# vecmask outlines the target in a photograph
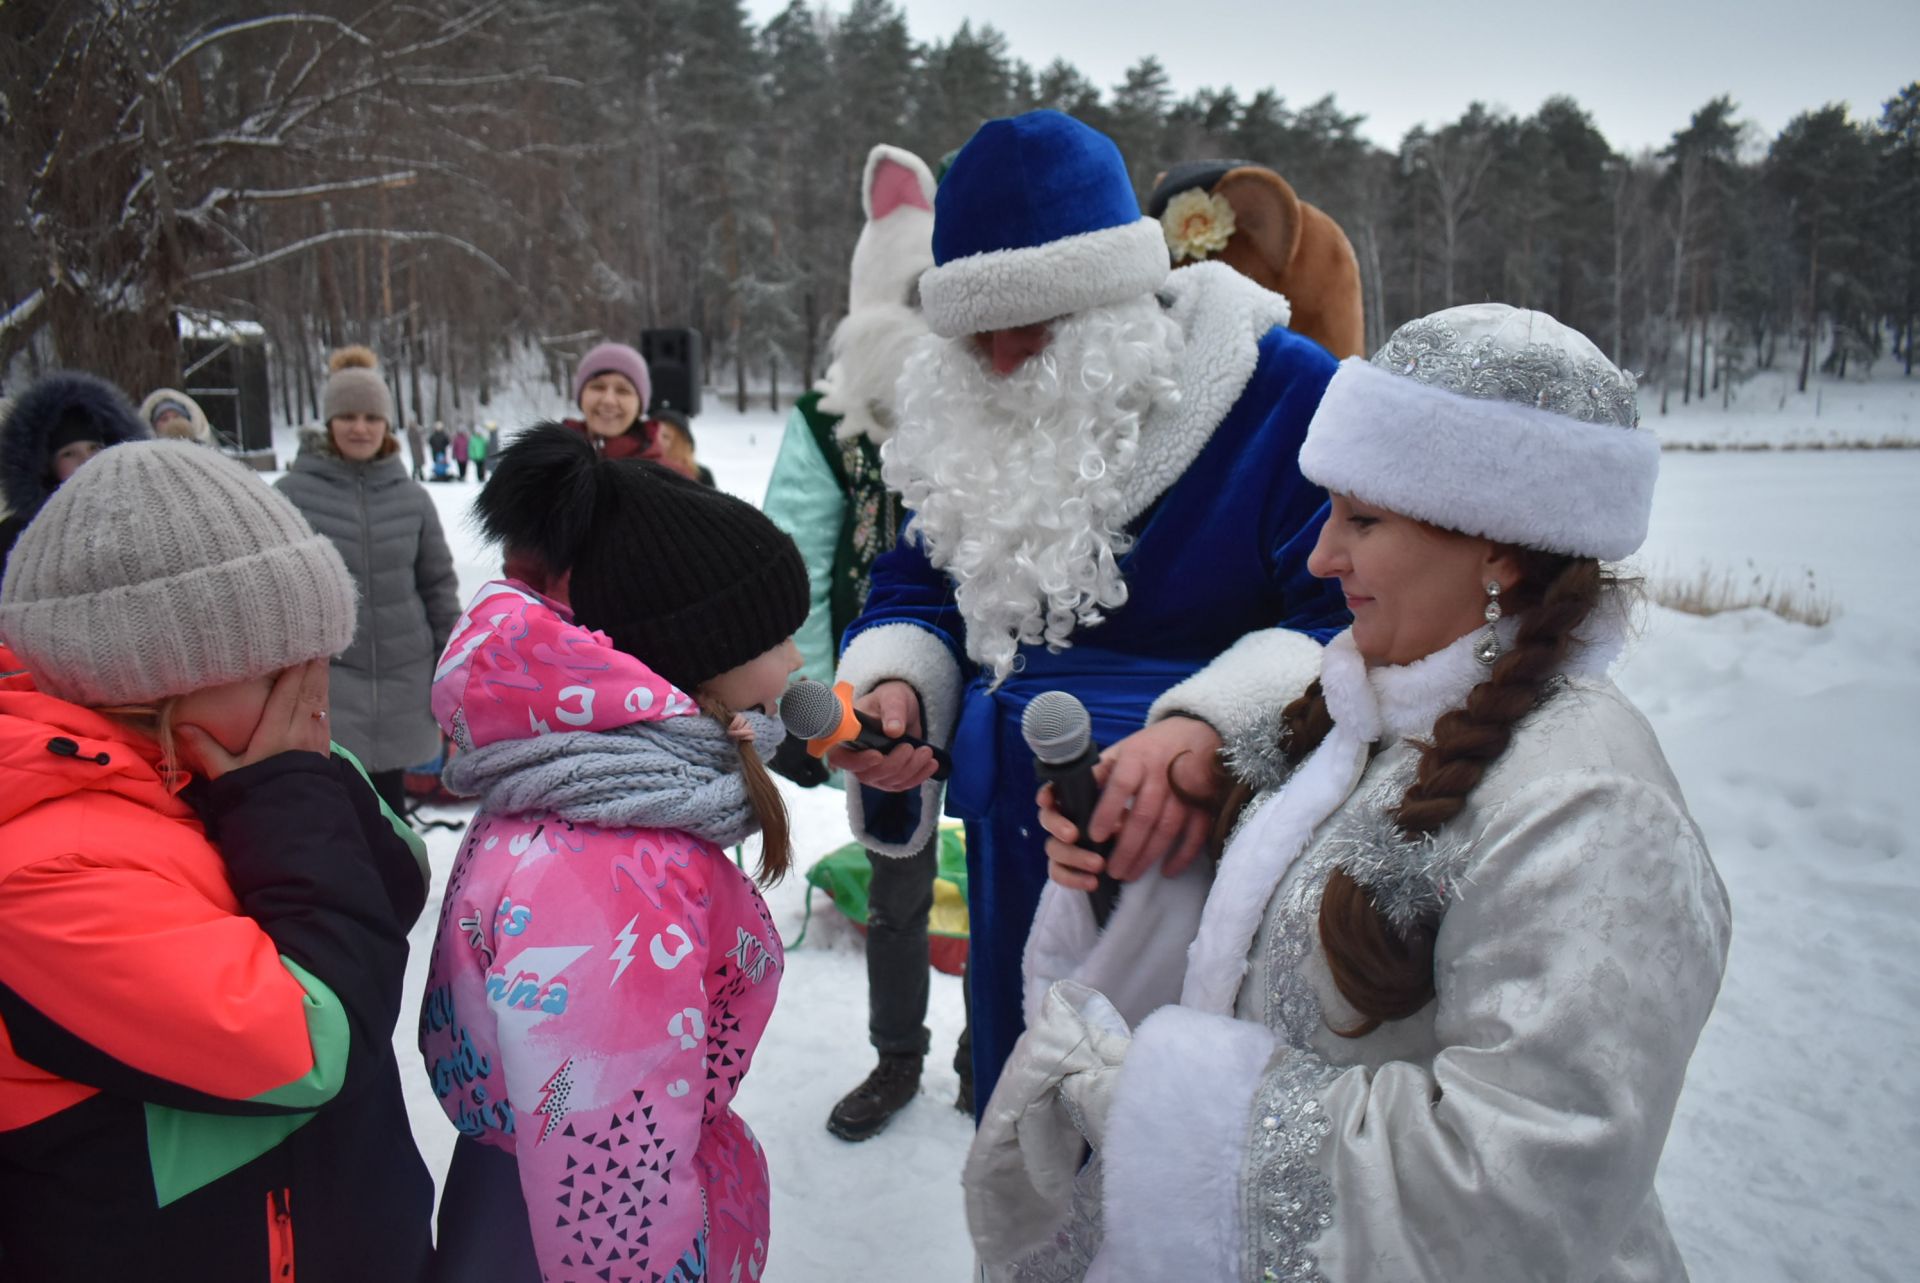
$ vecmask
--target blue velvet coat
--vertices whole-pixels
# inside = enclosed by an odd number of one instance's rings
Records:
[[[1241,394],[1182,473],[1128,528],[1136,543],[1119,562],[1129,587],[1129,600],[1097,626],[1079,628],[1061,652],[1028,645],[1019,652],[1025,664],[995,690],[964,654],[964,627],[949,577],[934,568],[910,535],[874,565],[868,608],[847,631],[847,648],[872,629],[905,623],[928,631],[944,645],[964,683],[950,746],[954,768],[947,789],[947,812],[967,822],[976,1101],[983,1107],[1023,1025],[1020,1000],[1022,949],[1046,875],[1043,832],[1035,821],[1033,760],[1018,727],[1027,702],[1044,690],[1066,690],[1087,706],[1098,743],[1108,746],[1141,728],[1155,699],[1200,670],[1247,634],[1282,627],[1325,641],[1350,622],[1336,583],[1311,577],[1305,565],[1326,514],[1326,494],[1301,477],[1296,460],[1307,425],[1337,362],[1311,341],[1276,326],[1259,339],[1257,362]],[[862,790],[866,833],[880,844],[906,844],[921,825],[922,795]]]

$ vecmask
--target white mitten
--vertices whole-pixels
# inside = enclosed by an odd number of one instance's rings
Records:
[[[1062,980],[1050,988],[1036,1020],[1024,1033],[997,1082],[968,1155],[964,1181],[970,1229],[982,1260],[990,1265],[1016,1260],[1047,1240],[1068,1214],[1074,1179],[1086,1159],[1087,1146],[1081,1127],[1060,1099],[1061,1083],[1072,1076],[1088,1075],[1088,1093],[1104,1124],[1111,1085],[1102,1092],[1092,1078],[1103,1072],[1114,1074],[1131,1036],[1124,1021],[1101,994],[1075,982]]]
[[[1076,1010],[1086,1030],[1086,1046],[1098,1059],[1098,1064],[1069,1073],[1060,1083],[1059,1097],[1074,1126],[1095,1150],[1102,1148],[1106,1124],[1123,1061],[1131,1042],[1131,1032],[1124,1019],[1104,995],[1089,989]],[[1056,992],[1071,985],[1073,989],[1084,989],[1072,981],[1055,985]]]

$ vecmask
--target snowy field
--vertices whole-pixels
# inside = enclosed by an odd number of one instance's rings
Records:
[[[1660,1174],[1658,1188],[1695,1280],[1909,1280],[1920,1245],[1920,1095],[1911,1084],[1920,1056],[1920,960],[1914,947],[1920,912],[1920,793],[1912,785],[1920,693],[1920,450],[1667,453],[1643,569],[1687,575],[1705,566],[1782,581],[1812,577],[1841,613],[1817,630],[1751,611],[1702,619],[1654,609],[1619,676],[1659,731],[1733,898],[1735,929],[1727,981],[1695,1059]],[[765,1145],[773,1175],[772,1283],[880,1279],[964,1283],[971,1266],[957,1177],[971,1124],[950,1107],[958,1082],[948,1065],[962,1014],[958,981],[934,975],[933,1045],[921,1097],[878,1139],[848,1146],[823,1130],[830,1105],[867,1072],[864,969],[857,936],[820,896],[804,946],[790,952],[779,1005],[737,1104]],[[1807,405],[1721,414],[1717,399],[1653,423],[1668,441],[1806,442],[1849,397],[1872,406],[1831,439],[1912,438],[1917,428],[1915,389],[1891,378],[1864,389],[1826,385],[1818,415]],[[782,420],[762,403],[745,417],[715,405],[697,422],[700,454],[726,489],[757,502],[773,462]],[[437,1174],[455,1136],[418,1072],[409,1010],[396,1037],[420,1145]],[[839,794],[788,790],[801,864],[847,841]],[[493,570],[463,520],[475,483],[430,485],[454,545],[464,590],[472,592]],[[767,897],[786,940],[799,934],[805,885],[797,875]],[[438,897],[416,931],[411,995],[418,995]],[[459,836],[439,831],[428,838],[437,874],[445,879]]]

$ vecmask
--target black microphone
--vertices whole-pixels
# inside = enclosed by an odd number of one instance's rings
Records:
[[[1097,843],[1088,837],[1087,827],[1101,794],[1093,773],[1102,749],[1092,739],[1089,713],[1078,699],[1063,691],[1047,691],[1032,699],[1022,715],[1022,736],[1035,756],[1036,776],[1053,787],[1056,808],[1080,830],[1079,846],[1106,857],[1112,849],[1113,839]],[[1089,894],[1096,925],[1104,928],[1116,905],[1122,886],[1104,867],[1098,875],[1098,886]]]
[[[790,685],[779,702],[780,716],[789,734],[807,742],[807,751],[815,757],[823,757],[832,747],[843,743],[884,753],[899,744],[930,749],[937,765],[931,779],[946,780],[951,772],[951,760],[942,749],[909,735],[887,736],[878,720],[853,708],[851,684],[842,682],[831,688],[815,680],[803,679]]]

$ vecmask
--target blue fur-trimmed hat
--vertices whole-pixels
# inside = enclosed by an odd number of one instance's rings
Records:
[[[1123,158],[1111,138],[1057,111],[1040,110],[984,124],[957,155],[936,192],[933,246],[936,265],[921,277],[922,309],[931,328],[944,338],[1032,324],[1145,295],[1160,287],[1170,272],[1170,258],[1159,222],[1142,216]]]

